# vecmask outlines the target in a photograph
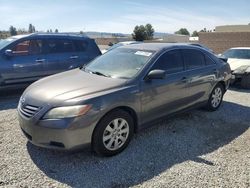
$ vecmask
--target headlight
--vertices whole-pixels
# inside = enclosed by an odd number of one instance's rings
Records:
[[[56,119],[67,118],[80,116],[85,114],[91,109],[91,105],[78,105],[76,106],[70,106],[60,107],[54,108],[47,112],[43,118],[44,119]]]

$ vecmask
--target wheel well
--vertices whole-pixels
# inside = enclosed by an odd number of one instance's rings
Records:
[[[226,83],[224,81],[221,81],[217,83],[220,84],[223,86],[225,92],[226,90]]]
[[[137,128],[138,124],[138,119],[136,113],[132,108],[125,106],[119,106],[121,107],[117,107],[110,110],[102,116],[102,118],[98,121],[97,125],[105,116],[113,111],[115,111],[119,109],[125,111],[130,114],[133,119],[134,123],[134,132],[136,132],[138,127]]]
[[[133,119],[134,123],[134,132],[136,132],[138,123],[138,118],[136,113],[132,108],[125,106],[119,106],[121,107],[117,107],[111,110],[104,115],[104,116],[112,111],[114,111],[118,109],[125,111],[130,114]]]

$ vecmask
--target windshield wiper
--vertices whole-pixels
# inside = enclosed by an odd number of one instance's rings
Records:
[[[112,77],[109,75],[107,75],[97,71],[92,71],[94,72],[90,71],[90,73],[102,76],[107,77]]]

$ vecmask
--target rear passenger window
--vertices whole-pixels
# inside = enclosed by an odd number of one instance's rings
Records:
[[[75,51],[79,52],[83,52],[87,50],[88,44],[88,42],[83,40],[74,40],[73,42],[75,47]]]
[[[73,52],[74,50],[74,48],[73,44],[71,40],[58,39],[55,39],[51,40],[47,40],[47,53],[64,53]]]
[[[158,69],[167,71],[165,72],[167,73],[175,73],[183,71],[184,69],[182,58],[181,54],[179,50],[175,50],[167,52],[160,57],[157,61],[153,67],[153,69]]]
[[[190,49],[186,49],[184,50],[183,51],[183,55],[184,59],[187,69],[194,69],[199,68],[205,66],[205,58],[201,51]]]

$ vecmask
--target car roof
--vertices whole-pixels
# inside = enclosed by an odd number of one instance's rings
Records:
[[[41,32],[42,33],[37,32],[39,33],[34,33],[21,35],[17,35],[10,38],[12,38],[19,39],[29,37],[33,38],[34,37],[40,36],[41,37],[79,37],[88,39],[90,38],[86,36],[86,35],[74,33],[47,33],[43,32],[45,33]]]
[[[250,47],[237,47],[233,48],[229,48],[232,49],[245,49],[250,50]]]
[[[201,49],[203,48],[201,48],[193,45],[182,43],[140,43],[138,44],[133,44],[120,47],[118,48],[125,48],[141,50],[154,51],[160,51],[173,47],[187,47],[187,46],[192,48]]]

